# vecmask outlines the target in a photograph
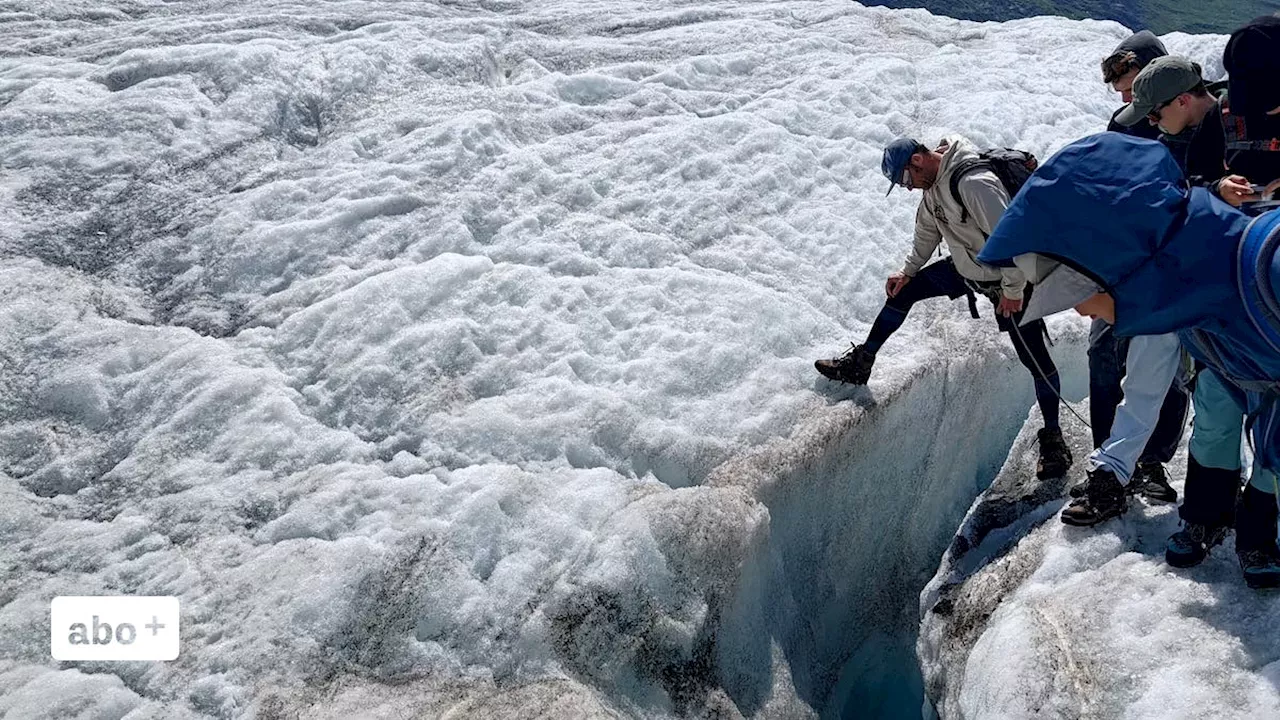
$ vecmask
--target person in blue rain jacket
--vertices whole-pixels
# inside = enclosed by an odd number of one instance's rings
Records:
[[[1238,284],[1241,243],[1253,219],[1228,205],[1203,188],[1192,188],[1168,149],[1158,142],[1107,132],[1070,143],[1041,166],[1012,201],[977,259],[991,266],[1020,266],[1047,303],[1052,296],[1059,305],[1050,312],[1075,307],[1078,312],[1111,322],[1118,337],[1175,333],[1192,356],[1218,373],[1246,397],[1252,435],[1259,464],[1274,473],[1280,465],[1280,352],[1250,313]],[[1236,514],[1236,548],[1245,577],[1251,588],[1280,586],[1280,551],[1276,543],[1276,488],[1248,487]],[[1043,278],[1035,277],[1037,255],[1061,262],[1060,271]],[[1090,484],[1090,495],[1122,494],[1124,488]],[[1257,219],[1276,226],[1279,211]],[[1091,281],[1082,293],[1080,277]],[[1280,290],[1280,278],[1272,275]]]

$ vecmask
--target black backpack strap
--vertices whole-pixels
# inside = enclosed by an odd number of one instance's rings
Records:
[[[1233,151],[1280,152],[1280,138],[1272,138],[1256,140],[1249,140],[1246,119],[1242,116],[1231,113],[1229,105],[1229,97],[1225,97],[1221,100],[1220,105],[1225,144],[1227,151]]]
[[[1192,328],[1188,333],[1178,335],[1182,341],[1197,350],[1210,361],[1209,365],[1223,381],[1245,392],[1252,392],[1261,394],[1265,397],[1274,396],[1280,396],[1280,381],[1270,380],[1263,381],[1255,380],[1246,380],[1228,375],[1225,369],[1226,365],[1209,336],[1206,332],[1198,328]]]
[[[971,317],[975,319],[980,319],[976,298],[978,293],[982,293],[985,296],[984,290],[974,282],[964,277],[963,286]]]
[[[961,223],[968,222],[969,212],[962,199],[959,190],[959,183],[966,174],[982,169],[991,169],[991,165],[988,161],[977,158],[969,158],[958,162],[951,172],[949,182],[949,189],[954,200],[962,208]]]

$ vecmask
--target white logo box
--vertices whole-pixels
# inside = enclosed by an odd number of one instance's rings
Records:
[[[52,600],[50,617],[52,658],[63,661],[174,661],[179,655],[180,606],[179,598],[169,596],[59,596]]]

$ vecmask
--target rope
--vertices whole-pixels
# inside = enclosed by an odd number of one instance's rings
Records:
[[[1024,348],[1028,348],[1026,353],[1030,360],[1039,379],[1045,383],[1058,398],[1061,404],[1065,406],[1086,428],[1092,429],[1091,425],[1074,408],[1049,381],[1047,375],[1040,366],[1033,353],[1029,352],[1029,347],[1026,342],[1020,330],[1019,325],[1016,319],[1010,317],[1010,323],[1014,333],[1022,343]]]

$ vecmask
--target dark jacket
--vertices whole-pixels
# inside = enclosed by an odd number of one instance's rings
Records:
[[[1230,174],[1240,175],[1255,183],[1264,185],[1280,177],[1280,142],[1275,150],[1263,150],[1255,148],[1240,149],[1228,147],[1228,139],[1224,121],[1236,124],[1240,139],[1248,142],[1269,140],[1280,138],[1280,116],[1269,116],[1238,118],[1224,114],[1224,105],[1229,107],[1229,100],[1225,91],[1221,91],[1217,102],[1199,125],[1175,136],[1161,135],[1160,140],[1167,145],[1193,185],[1207,187],[1216,191],[1216,181]]]
[[[1244,176],[1253,183],[1265,185],[1276,179],[1280,179],[1280,142],[1272,143],[1272,149],[1263,150],[1255,146],[1258,141],[1280,140],[1280,115],[1265,115],[1240,118],[1225,115],[1226,122],[1238,123],[1243,126],[1244,131],[1240,139],[1254,144],[1255,147],[1244,149],[1233,148],[1223,126],[1224,117],[1220,113],[1217,122],[1220,133],[1224,131],[1225,160],[1230,172]]]
[[[1176,135],[1161,134],[1158,139],[1166,145],[1192,185],[1214,189],[1217,181],[1228,174],[1225,159],[1226,154],[1221,112],[1221,101],[1218,101],[1199,124]]]

